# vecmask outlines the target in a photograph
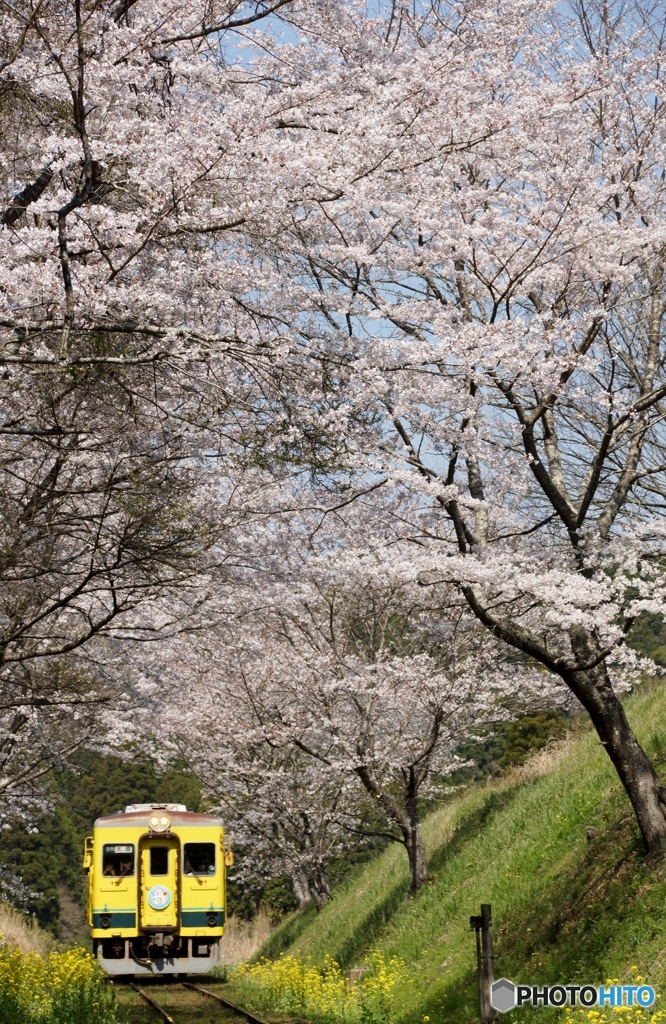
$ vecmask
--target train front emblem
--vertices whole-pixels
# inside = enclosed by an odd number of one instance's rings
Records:
[[[148,901],[151,907],[156,910],[162,910],[169,906],[171,899],[171,893],[169,889],[161,885],[155,885],[148,891]]]

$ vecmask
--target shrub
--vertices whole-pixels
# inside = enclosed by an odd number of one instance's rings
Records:
[[[51,952],[45,957],[33,952],[23,952],[17,947],[2,943],[0,947],[0,1024],[86,1024],[113,1024],[117,1021],[115,992],[109,980],[103,974],[94,957],[81,948],[74,948],[64,952]]]

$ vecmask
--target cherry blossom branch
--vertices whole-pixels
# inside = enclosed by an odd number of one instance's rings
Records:
[[[206,36],[251,25],[269,16],[295,0],[276,0],[272,5],[243,18],[231,19],[209,26],[204,25],[196,31],[164,38],[159,41],[163,44],[169,44],[177,42],[194,40]]]
[[[39,13],[44,0],[39,0],[31,12],[13,50],[7,58],[0,62],[0,74],[9,66],[15,62],[24,45],[29,30]]]

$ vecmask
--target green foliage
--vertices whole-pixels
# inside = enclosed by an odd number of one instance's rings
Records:
[[[666,667],[666,624],[660,614],[642,613],[632,626],[629,636],[629,644],[642,655],[649,657],[659,665]]]
[[[20,902],[23,910],[35,915],[40,925],[57,934],[60,910],[57,888],[61,884],[80,897],[81,883],[79,870],[81,858],[76,834],[65,808],[58,806],[52,814],[42,816],[30,828],[14,829],[0,832],[0,863],[8,872],[18,875],[31,894]]]
[[[172,768],[159,777],[157,787],[150,801],[169,803],[182,803],[191,811],[202,812],[206,810],[202,796],[201,785],[196,777],[178,768]]]
[[[396,986],[396,1002],[402,1024],[431,1020],[431,1024],[463,1024],[478,1017],[475,940],[468,921],[482,902],[492,903],[496,950],[496,974],[521,983],[602,983],[611,977],[630,984],[636,970],[658,989],[666,977],[666,876],[646,868],[641,840],[628,800],[596,733],[583,727],[533,767],[471,785],[456,793],[425,820],[424,835],[430,858],[431,880],[411,899],[408,894],[408,871],[404,852],[393,845],[348,875],[320,914],[292,915],[272,934],[262,953],[276,956],[282,951],[322,962],[328,955],[345,969],[362,963],[373,947],[406,961],[407,978]],[[640,741],[656,754],[655,764],[662,778],[666,777],[666,690],[654,683],[626,701],[627,713]],[[556,1011],[522,1011],[507,1016],[505,1024],[553,1023]]]
[[[257,914],[262,903],[268,908],[272,916],[278,917],[282,914],[291,912],[297,907],[288,879],[284,878],[272,879],[264,886],[254,886],[250,887],[244,883],[236,881],[233,872],[227,876],[227,912],[229,916],[234,916],[245,921],[251,921]],[[234,860],[236,864],[242,864],[243,850],[234,849]]]
[[[479,779],[487,775],[495,775],[514,765],[523,763],[531,753],[544,747],[552,739],[560,739],[565,735],[567,728],[567,718],[554,710],[540,713],[522,716],[513,721],[502,722],[488,732],[484,738],[465,743],[458,751],[459,755],[467,760],[474,760],[473,769],[463,769],[453,775],[453,782],[459,782],[471,777]]]
[[[270,880],[263,888],[261,896],[261,903],[268,908],[274,918],[281,918],[296,909],[296,902],[290,880],[285,877]]]

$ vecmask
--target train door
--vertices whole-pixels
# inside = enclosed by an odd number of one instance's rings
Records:
[[[93,906],[94,880],[93,868],[94,866],[94,852],[93,837],[89,836],[85,838],[84,852],[83,869],[87,874],[87,921],[91,927],[93,923]]]
[[[141,840],[141,864],[140,909],[141,927],[153,931],[172,931],[178,929],[179,899],[179,843],[176,837],[155,837]]]

